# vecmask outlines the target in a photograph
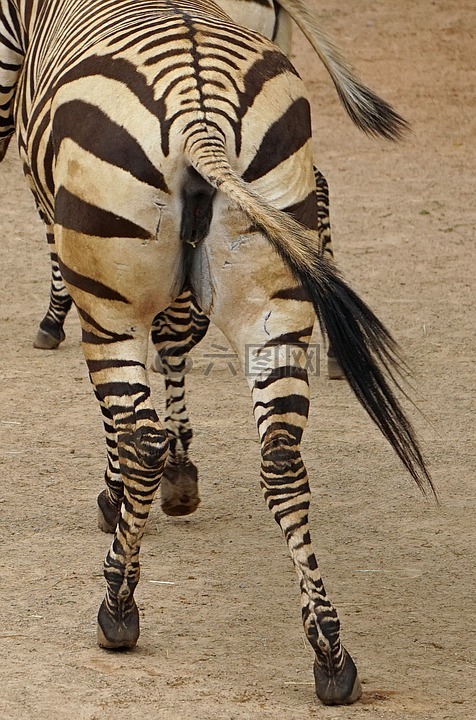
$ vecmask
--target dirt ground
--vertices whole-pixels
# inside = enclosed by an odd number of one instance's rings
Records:
[[[349,122],[322,67],[304,42],[298,39],[295,62],[308,84],[314,108],[316,162],[330,183],[334,242],[337,258],[351,284],[361,292],[398,338],[414,371],[415,398],[421,413],[409,406],[441,497],[441,507],[422,497],[343,382],[330,382],[323,371],[312,376],[312,411],[303,449],[313,488],[312,533],[328,591],[340,613],[344,641],[358,665],[364,689],[362,701],[350,708],[325,708],[315,701],[310,652],[301,629],[298,588],[284,542],[263,501],[259,487],[259,454],[248,391],[222,336],[215,329],[195,352],[189,380],[189,402],[195,429],[193,457],[201,472],[202,506],[189,519],[167,519],[155,503],[142,548],[142,579],[137,592],[142,632],[137,650],[120,655],[96,647],[96,613],[104,591],[102,561],[111,539],[97,530],[95,496],[102,488],[104,453],[100,415],[89,385],[79,343],[79,324],[74,314],[67,320],[67,340],[56,353],[33,350],[32,340],[47,300],[49,268],[42,230],[12,147],[0,169],[2,237],[0,307],[0,540],[0,717],[10,720],[109,720],[130,715],[145,720],[234,720],[317,719],[472,720],[476,717],[476,565],[474,446],[474,226],[476,5],[468,0],[341,1],[327,0],[319,14],[366,82],[408,118],[413,130],[403,144],[391,145],[364,137]],[[160,376],[151,377],[159,408],[164,398]]]

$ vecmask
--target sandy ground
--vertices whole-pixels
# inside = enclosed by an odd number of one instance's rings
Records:
[[[96,648],[96,611],[103,595],[102,562],[110,538],[97,531],[95,497],[102,487],[104,452],[101,422],[80,351],[78,319],[69,317],[66,341],[58,352],[35,351],[31,343],[47,299],[49,268],[42,231],[12,147],[2,167],[0,329],[0,539],[0,717],[10,720],[108,720],[129,715],[146,720],[366,719],[475,720],[476,696],[474,413],[474,283],[475,55],[476,8],[470,0],[327,1],[320,14],[366,82],[392,102],[413,126],[405,143],[393,146],[363,137],[348,121],[320,64],[302,41],[294,60],[308,83],[314,107],[316,161],[330,183],[335,250],[345,274],[396,334],[415,372],[415,398],[423,415],[410,408],[441,496],[441,507],[422,498],[343,382],[329,382],[323,372],[312,377],[312,412],[303,448],[314,493],[312,527],[327,588],[341,615],[344,641],[357,662],[364,685],[363,700],[351,708],[323,708],[314,698],[310,653],[301,628],[297,583],[280,533],[264,506],[259,488],[259,455],[248,392],[222,337],[214,330],[197,350],[189,380],[189,402],[196,431],[193,454],[202,478],[202,505],[194,516],[177,520],[164,517],[154,504],[142,550],[142,580],[137,592],[143,632],[136,651],[113,655]],[[162,402],[161,378],[152,377],[159,408]]]

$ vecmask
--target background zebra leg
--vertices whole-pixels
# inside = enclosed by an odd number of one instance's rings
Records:
[[[190,514],[196,510],[200,502],[198,487],[198,470],[189,458],[188,451],[193,434],[185,401],[185,376],[187,371],[188,353],[204,336],[210,322],[197,306],[190,289],[186,289],[169,307],[154,319],[152,331],[152,338],[157,351],[154,364],[159,360],[161,371],[164,375],[166,395],[166,413],[164,424],[169,434],[169,453],[161,483],[161,507],[166,514],[174,516]]]
[[[35,348],[42,349],[56,349],[65,338],[63,327],[65,319],[72,305],[72,300],[64,284],[58,265],[56,251],[51,250],[51,273],[50,300],[47,312],[41,321],[33,344]],[[53,234],[49,232],[47,234],[48,243],[52,246],[54,242]]]
[[[106,594],[98,615],[98,644],[105,648],[129,648],[135,645],[139,636],[139,619],[133,592],[140,578],[139,554],[142,537],[152,502],[163,472],[168,446],[167,433],[159,421],[151,402],[145,364],[148,334],[144,329],[131,334],[131,321],[127,340],[125,333],[118,333],[118,343],[100,344],[96,333],[105,331],[89,317],[85,322],[83,312],[83,348],[96,395],[105,409],[105,419],[115,428],[121,476],[124,486],[119,518],[116,526],[114,539],[105,560],[104,573],[107,584]],[[121,489],[116,485],[115,489],[118,493]]]
[[[167,363],[169,357],[184,354],[194,348],[206,334],[209,326],[209,320],[198,305],[191,289],[186,287],[175,301],[165,310],[157,315],[153,322],[152,333],[152,338],[157,350],[151,369],[156,372],[164,374],[165,370],[164,364]]]
[[[330,216],[329,207],[329,190],[327,181],[321,172],[314,166],[314,172],[316,191],[317,213],[317,227],[319,239],[319,246],[320,254],[333,261],[334,255],[331,238]],[[335,355],[332,346],[329,346],[327,352],[327,369],[329,380],[345,379],[345,376]]]

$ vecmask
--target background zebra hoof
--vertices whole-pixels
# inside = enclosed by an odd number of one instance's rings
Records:
[[[324,704],[329,705],[352,704],[361,697],[362,691],[355,664],[349,654],[344,650],[345,655],[344,664],[341,670],[336,674],[330,676],[326,670],[315,660],[314,665],[314,673],[316,692],[318,698]]]
[[[139,624],[139,615],[137,607],[133,598],[130,605],[121,615],[120,620],[113,617],[107,608],[106,601],[102,602],[98,615],[98,631],[97,638],[98,644],[101,648],[115,650],[134,648],[140,635]]]
[[[58,336],[44,330],[40,327],[33,343],[33,346],[38,349],[44,349],[49,350],[56,349],[59,345],[65,338],[65,333],[61,330]]]
[[[112,504],[108,499],[106,490],[104,490],[97,496],[98,512],[98,526],[100,530],[106,533],[114,533],[119,519],[120,510],[118,506]]]
[[[193,513],[197,508],[200,503],[200,498],[198,492],[198,472],[196,466],[189,461],[187,463],[175,465],[166,466],[161,481],[161,506],[164,513],[170,516],[181,516]]]
[[[345,380],[345,375],[333,351],[332,347],[329,347],[327,354],[327,368],[328,378],[332,380]]]
[[[5,155],[9,145],[12,136],[7,136],[9,137],[1,138],[0,141],[0,162],[2,161]]]

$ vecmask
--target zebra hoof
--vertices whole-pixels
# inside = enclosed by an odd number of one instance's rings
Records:
[[[102,602],[98,615],[98,625],[97,638],[98,644],[101,648],[113,650],[130,649],[136,646],[140,634],[139,625],[139,615],[137,607],[133,598],[132,603],[125,613],[123,613],[120,621],[113,617],[107,609],[105,601]]]
[[[200,498],[198,492],[198,472],[196,466],[189,461],[185,463],[175,466],[166,466],[161,481],[161,506],[164,513],[170,516],[183,516],[193,513],[197,508],[200,503]]]
[[[119,507],[112,504],[107,497],[107,491],[103,490],[97,497],[98,511],[98,528],[105,533],[114,533],[119,519],[120,514]]]
[[[328,378],[331,380],[345,380],[345,375],[339,363],[336,358],[328,358],[327,365]]]
[[[331,380],[345,380],[345,375],[340,364],[337,359],[332,348],[330,347],[327,353],[327,368],[328,378]]]
[[[4,138],[0,139],[0,162],[2,161],[5,156],[7,150],[12,136],[9,136]]]
[[[39,328],[33,344],[34,348],[49,350],[56,349],[65,338],[65,334],[62,330],[59,337],[56,336]]]
[[[323,668],[315,659],[314,666],[314,673],[316,693],[320,701],[326,705],[332,705],[351,704],[357,701],[362,695],[362,688],[357,673],[356,667],[350,655],[344,650],[345,657],[343,666],[337,673],[330,675],[327,668]]]

